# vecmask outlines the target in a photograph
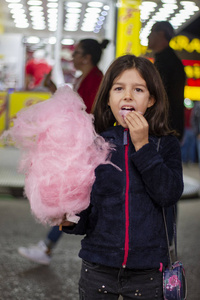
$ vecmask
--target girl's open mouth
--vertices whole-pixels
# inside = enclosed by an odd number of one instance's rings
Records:
[[[135,111],[134,107],[122,107],[119,112],[120,116],[121,115],[124,119],[125,117],[129,112],[134,111]]]

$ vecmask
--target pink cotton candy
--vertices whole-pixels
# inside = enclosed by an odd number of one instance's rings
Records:
[[[129,110],[123,109],[125,110],[121,109],[119,112],[120,115],[124,118],[125,118],[127,114],[131,112],[131,110]],[[143,113],[139,111],[136,112],[141,113],[139,114],[143,115]]]
[[[52,225],[60,224],[65,213],[71,221],[77,222],[77,218],[76,214],[87,208],[90,202],[90,194],[95,178],[95,169],[99,164],[110,163],[107,159],[111,150],[111,146],[100,136],[96,134],[93,124],[93,116],[86,113],[86,106],[80,97],[67,86],[58,89],[52,98],[43,102],[39,103],[19,112],[12,128],[4,133],[4,138],[11,138],[15,142],[15,146],[22,150],[22,157],[19,170],[26,174],[25,183],[25,193],[30,202],[31,209],[36,218],[42,223]]]
[[[131,112],[130,110],[122,110],[122,108],[119,112],[120,115],[124,118],[125,118],[127,114]]]

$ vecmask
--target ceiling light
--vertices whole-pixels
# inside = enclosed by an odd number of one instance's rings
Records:
[[[107,11],[103,11],[102,10],[101,15],[106,16],[108,14]]]
[[[74,8],[78,8],[82,7],[82,4],[79,2],[67,2],[65,3],[67,7]]]
[[[30,6],[29,9],[31,11],[35,11],[36,12],[37,11],[38,12],[43,10],[43,7],[41,6]]]
[[[28,28],[29,26],[30,25],[26,22],[22,20],[21,20],[17,22],[16,21],[15,26],[18,28]]]
[[[26,43],[35,44],[39,43],[40,42],[40,38],[35,36],[31,36],[26,38]]]
[[[9,5],[8,3],[8,8],[13,9],[17,8],[21,8],[24,6],[22,4],[18,3],[10,3]]]
[[[102,7],[104,8],[103,9],[107,11],[111,8],[107,5],[106,5]]]
[[[48,14],[57,14],[58,10],[57,8],[49,8],[47,11]]]
[[[76,20],[80,18],[80,15],[78,14],[74,14],[70,13],[69,15],[68,13],[64,16],[68,19],[72,19],[71,20],[75,19]]]
[[[44,14],[44,12],[42,11],[37,12],[33,11],[32,11],[29,13],[31,17],[36,17],[34,16],[42,17]]]
[[[42,1],[32,0],[31,0],[26,3],[31,6],[37,5],[35,6],[39,5],[42,5]]]
[[[47,7],[50,8],[57,8],[58,7],[58,3],[56,3],[50,2],[52,3],[47,3]]]
[[[102,24],[103,26],[103,21],[99,21],[101,20],[97,21],[97,25],[101,26]]]
[[[6,2],[11,3],[18,3],[22,1],[20,0],[6,0]]]
[[[91,13],[100,13],[101,11],[101,9],[99,8],[95,8],[89,7],[91,8],[86,8],[86,12]]]
[[[78,30],[78,28],[76,27],[71,27],[67,28],[69,27],[64,27],[65,32],[66,31],[70,31],[74,32]]]
[[[189,4],[189,6],[194,5],[196,5],[196,3],[192,1],[181,1],[180,4],[184,6],[188,6]]]
[[[141,5],[143,7],[144,7],[145,10],[148,6],[148,9],[154,7],[158,6],[157,5],[155,2],[149,1],[143,1]]]
[[[161,0],[162,3],[170,4],[174,4],[178,1],[174,0]]]
[[[26,15],[15,15],[17,16],[13,16],[13,21],[16,23],[23,22],[28,23],[28,21],[26,17]]]
[[[39,25],[40,26],[44,26],[45,24],[44,20],[40,19],[39,20],[37,19],[33,19],[32,21],[32,25],[35,26]]]
[[[70,13],[74,13],[78,14],[81,13],[81,9],[79,8],[67,8],[67,12]]]
[[[165,4],[167,3],[163,4],[163,8],[166,9],[174,11],[174,10],[178,9],[178,6],[175,4]]]
[[[79,23],[79,19],[75,18],[77,19],[71,18],[66,18],[65,21],[67,24],[78,24]]]
[[[83,26],[81,28],[82,31],[89,32],[93,31],[93,28],[92,28],[88,26],[89,27]]]
[[[70,23],[65,23],[64,27],[68,29],[72,29],[76,28],[77,30],[78,24],[79,23],[72,23],[74,24]]]
[[[72,39],[68,39],[66,38],[62,40],[61,43],[61,44],[66,45],[73,45],[74,44],[74,40]]]
[[[39,20],[37,21],[42,20],[44,21],[45,19],[44,15],[41,15],[35,14],[31,16],[31,20]]]
[[[98,19],[99,15],[98,14],[94,15],[95,14],[87,14],[89,13],[85,14],[84,20],[89,19],[87,20],[92,20],[96,21]]]
[[[31,27],[35,30],[43,30],[47,27],[43,26],[33,26]]]
[[[14,8],[10,10],[10,13],[13,14],[24,14],[25,12],[26,11],[22,8]]]
[[[88,5],[90,7],[99,7],[99,8],[103,6],[103,4],[104,3],[100,2],[94,1],[96,2],[89,2]]]

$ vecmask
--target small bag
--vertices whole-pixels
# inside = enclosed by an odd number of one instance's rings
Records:
[[[186,281],[185,272],[182,262],[177,260],[177,246],[176,225],[176,218],[175,205],[174,207],[174,227],[173,225],[175,252],[175,261],[173,264],[172,261],[169,243],[168,233],[164,208],[162,208],[166,235],[167,242],[168,248],[169,262],[169,266],[163,270],[163,292],[164,300],[186,300],[187,294],[187,285]],[[160,137],[158,140],[157,151],[159,151],[160,141]]]
[[[163,216],[165,228],[167,242],[168,248],[169,261],[169,265],[163,272],[163,292],[164,300],[186,300],[187,292],[187,286],[186,282],[185,271],[182,262],[178,261],[177,258],[177,247],[176,226],[176,219],[175,206],[174,209],[174,236],[175,254],[175,258],[176,262],[172,263],[172,260],[169,246],[169,242],[168,233],[164,207],[163,210]]]
[[[167,300],[185,300],[186,298],[186,284],[185,271],[183,266],[181,262],[179,261],[174,262],[171,266],[166,268],[163,273],[163,289],[164,299]]]

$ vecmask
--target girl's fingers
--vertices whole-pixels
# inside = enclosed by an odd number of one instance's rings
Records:
[[[127,123],[132,124],[133,127],[135,125],[140,126],[140,125],[144,126],[148,124],[146,120],[143,116],[143,115],[137,112],[134,111],[126,115],[125,120]]]

